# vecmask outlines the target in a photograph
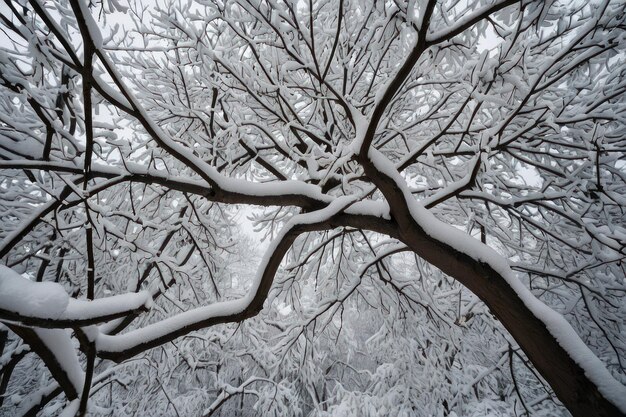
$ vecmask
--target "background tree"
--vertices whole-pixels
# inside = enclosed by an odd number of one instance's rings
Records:
[[[91,396],[90,414],[134,415],[150,409],[165,415],[213,414],[222,412],[317,415],[349,414],[462,415],[493,413],[562,414],[561,402],[573,415],[623,415],[626,411],[624,278],[625,108],[624,18],[626,7],[620,1],[476,1],[367,2],[215,1],[144,3],[6,0],[1,9],[3,46],[0,52],[0,203],[1,229],[0,316],[7,328],[1,332],[2,408],[21,415],[58,412],[84,414]],[[262,258],[254,258],[254,244],[235,225],[242,204],[270,243]]]

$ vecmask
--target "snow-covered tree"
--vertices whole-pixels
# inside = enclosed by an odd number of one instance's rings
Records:
[[[626,265],[626,142],[626,4],[618,0],[570,1],[507,0],[335,1],[247,0],[141,1],[5,0],[0,9],[0,278],[0,411],[13,415],[139,415],[400,415],[405,416],[522,415],[618,416],[626,414]],[[238,223],[248,216],[257,233],[245,233]]]

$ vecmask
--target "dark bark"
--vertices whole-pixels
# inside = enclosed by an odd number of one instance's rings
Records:
[[[68,375],[59,363],[55,356],[32,329],[12,325],[8,325],[9,328],[20,337],[30,346],[31,350],[37,354],[43,361],[55,380],[56,380],[68,399],[71,400],[78,398],[78,392],[76,388],[72,383]]]

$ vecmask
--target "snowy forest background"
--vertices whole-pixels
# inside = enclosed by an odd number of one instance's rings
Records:
[[[0,8],[0,412],[7,416],[518,416],[616,416],[626,414],[626,223],[626,5],[623,1],[441,0],[404,1],[174,0],[2,0]]]

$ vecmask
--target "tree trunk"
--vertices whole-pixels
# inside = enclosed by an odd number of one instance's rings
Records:
[[[487,265],[480,262],[429,236],[415,225],[412,231],[402,231],[402,240],[421,257],[447,274],[455,278],[480,298],[491,310],[513,337],[542,376],[550,385],[557,396],[575,417],[610,417],[625,416],[622,412],[599,392],[596,384],[587,377],[584,371],[570,356],[546,327],[524,303],[503,277]]]

